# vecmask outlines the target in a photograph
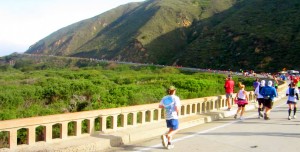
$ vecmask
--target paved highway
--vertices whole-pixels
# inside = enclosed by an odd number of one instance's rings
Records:
[[[161,141],[160,137],[149,140],[143,142],[116,148],[111,148],[108,152],[120,151],[124,152],[141,151],[148,151],[159,152],[163,151],[182,152],[256,152],[300,152],[300,111],[297,119],[287,120],[288,107],[285,103],[287,98],[280,99],[282,100],[277,101],[270,116],[271,120],[257,119],[257,110],[247,111],[245,115],[246,119],[242,121],[237,119],[236,120],[231,117],[226,118],[183,130],[180,130],[174,138],[174,149],[168,150],[162,147]]]

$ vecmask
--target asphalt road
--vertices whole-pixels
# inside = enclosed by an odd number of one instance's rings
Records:
[[[246,119],[244,120],[234,119],[230,117],[220,120],[179,131],[174,137],[173,144],[176,146],[172,149],[168,150],[162,147],[161,141],[160,137],[149,140],[143,142],[130,145],[126,145],[122,147],[114,147],[107,151],[111,152],[118,151],[118,152],[147,151],[159,152],[161,151],[184,152],[300,152],[300,111],[299,114],[299,118],[288,120],[288,107],[285,103],[287,98],[280,99],[282,100],[277,101],[270,115],[271,120],[257,119],[257,110],[247,111],[245,115]]]

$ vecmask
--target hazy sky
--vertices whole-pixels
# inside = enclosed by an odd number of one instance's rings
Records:
[[[82,20],[93,17],[118,6],[124,4],[131,2],[139,2],[145,0],[0,0],[0,17],[1,21],[0,26],[0,56],[8,55],[14,52],[24,52],[32,45],[36,42],[61,28]]]

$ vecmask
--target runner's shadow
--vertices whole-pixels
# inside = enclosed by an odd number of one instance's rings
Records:
[[[208,136],[206,135],[219,136],[256,136],[254,137],[263,136],[280,137],[289,137],[300,138],[300,133],[290,133],[274,132],[263,132],[265,133],[259,132],[240,132],[236,131],[238,132],[227,132],[221,133],[223,132],[209,133],[211,132],[206,133],[202,133],[188,132],[182,134],[195,135],[199,135],[199,136],[203,135]]]
[[[127,151],[150,151],[148,150],[146,149],[150,147],[145,146],[141,146],[129,145],[124,145],[123,147],[122,145],[122,150]],[[153,149],[160,150],[166,150],[166,148],[165,148],[161,146],[162,147],[151,147],[151,150],[155,150]],[[116,150],[116,152],[119,151],[121,150]]]

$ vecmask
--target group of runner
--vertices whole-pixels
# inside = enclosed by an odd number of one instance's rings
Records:
[[[253,87],[258,103],[258,118],[263,118],[266,120],[270,120],[270,113],[273,106],[274,100],[278,95],[278,78],[273,76],[273,80],[263,80],[259,81],[258,77],[253,83]],[[229,112],[231,108],[231,98],[235,98],[234,99],[234,103],[237,104],[238,108],[234,117],[236,120],[239,114],[241,120],[245,119],[244,118],[243,115],[245,110],[245,106],[248,104],[248,100],[247,91],[245,91],[245,87],[246,86],[241,83],[239,83],[239,90],[234,97],[233,93],[234,89],[234,82],[231,77],[230,74],[226,79],[224,86],[226,94],[226,101]],[[296,118],[297,106],[297,101],[299,100],[299,96],[300,84],[299,77],[292,77],[290,85],[289,83],[289,87],[286,91],[286,96],[288,97],[287,102],[289,106],[288,113],[288,120],[294,119]],[[292,113],[293,110],[293,115]]]
[[[268,81],[267,86],[265,80],[261,80],[261,81],[258,85],[256,80],[254,83],[255,91],[254,92],[256,96],[258,103],[258,118],[259,118],[263,117],[265,120],[269,120],[270,118],[269,116],[272,108],[273,106],[274,100],[278,95],[278,87],[277,85],[273,85],[273,81],[271,80]],[[275,79],[275,84],[278,84],[278,81],[277,83]],[[255,84],[256,85],[258,86],[255,87]]]
[[[258,78],[253,84],[254,89],[255,87],[255,93],[258,103],[258,118],[264,117],[265,120],[270,120],[269,115],[272,108],[274,99],[278,94],[278,78],[274,77],[274,82],[275,82],[272,86],[272,81],[270,80],[269,79],[267,87],[265,84],[265,80],[261,80],[260,84],[258,80]],[[287,104],[289,105],[288,114],[288,120],[294,119],[296,118],[297,106],[297,101],[299,100],[299,96],[300,82],[298,77],[294,77],[291,81],[288,88],[285,93],[288,98],[287,99]],[[273,94],[276,92],[276,96],[269,95],[271,94],[269,93]],[[291,114],[293,110],[293,115],[291,115]]]
[[[262,80],[260,83],[258,78],[253,84],[254,90],[257,97],[259,107],[258,108],[258,118],[264,118],[265,120],[269,120],[270,118],[269,116],[272,108],[274,99],[278,96],[277,89],[278,88],[273,86],[277,86],[278,83],[276,80],[274,84],[270,79],[267,83],[267,86],[265,80]],[[245,110],[245,107],[248,103],[248,97],[247,92],[245,89],[245,85],[240,82],[239,85],[239,90],[236,94],[234,98],[234,103],[237,104],[238,108],[234,117],[236,120],[239,114],[240,115],[239,119],[243,120],[244,119],[243,115]],[[231,106],[230,103],[230,99],[233,95],[233,92],[234,82],[230,81],[227,79],[225,82],[224,86],[226,93],[226,99],[228,107],[230,107],[228,109],[229,111]]]
[[[173,135],[177,133],[179,128],[178,129],[179,124],[178,119],[178,113],[181,105],[179,97],[175,95],[177,89],[173,86],[170,86],[167,90],[167,95],[163,97],[159,104],[159,108],[165,108],[166,120],[167,128],[169,128],[168,132],[161,136],[163,146],[168,149],[171,149],[175,146],[171,143]],[[253,85],[254,92],[256,96],[258,103],[258,118],[263,118],[266,120],[270,119],[269,115],[273,106],[274,98],[278,96],[278,82],[276,77],[274,80],[267,80],[269,81],[263,80],[259,81],[258,77]],[[287,104],[289,105],[288,114],[288,120],[295,119],[296,117],[297,106],[297,102],[299,99],[299,95],[300,83],[299,79],[293,79],[289,85],[289,87],[286,91],[286,96],[288,96]],[[234,98],[235,103],[239,106],[234,116],[235,120],[239,114],[242,121],[244,119],[243,115],[245,110],[245,106],[247,105],[249,100],[247,92],[245,89],[245,85],[239,82],[239,90],[236,94]],[[231,99],[235,95],[233,94],[234,88],[234,82],[231,75],[227,76],[224,86],[226,94],[226,101],[228,109],[226,110],[231,110]],[[292,111],[293,111],[293,115],[291,116]]]

